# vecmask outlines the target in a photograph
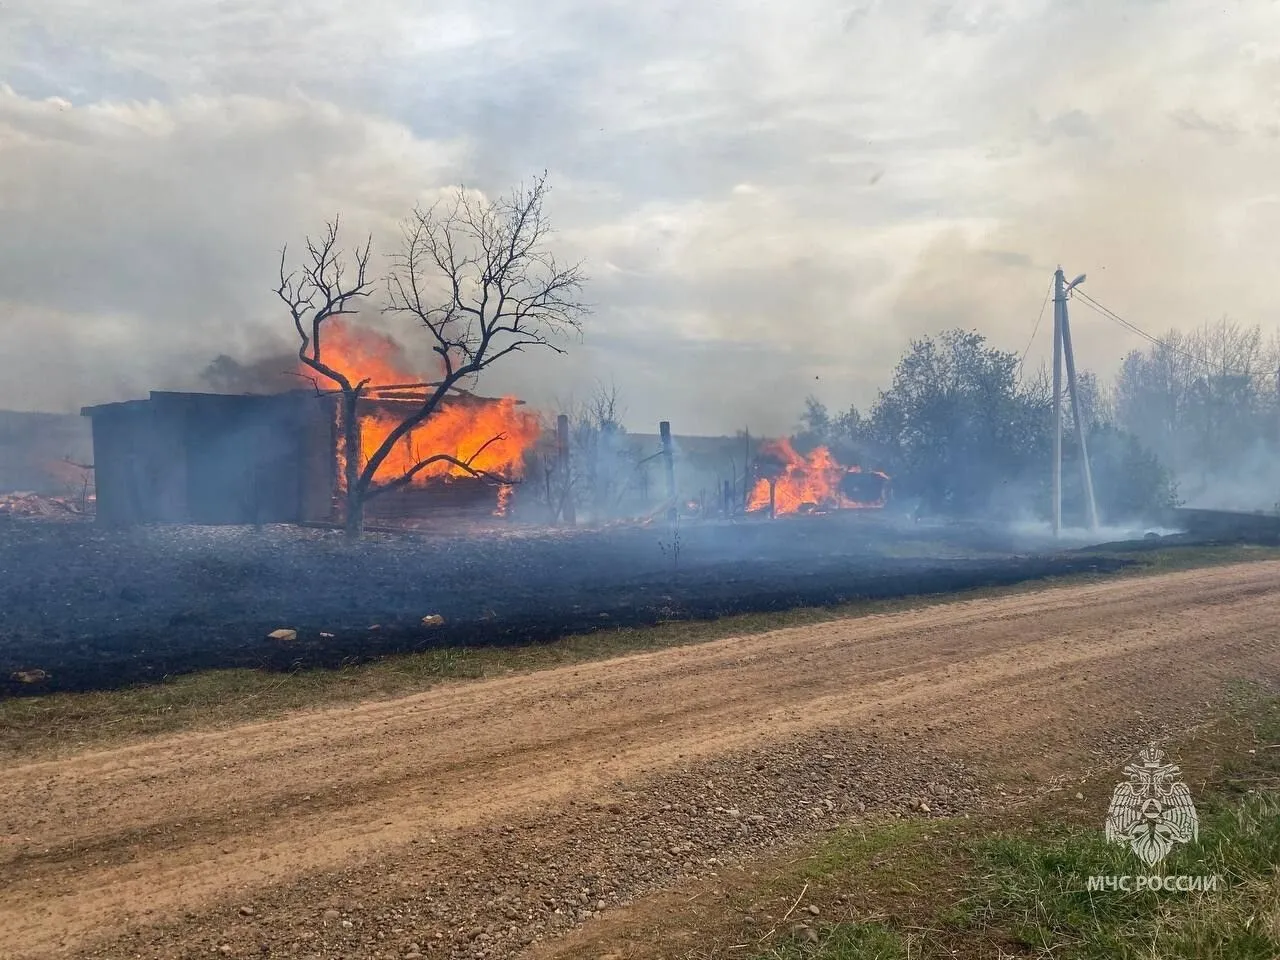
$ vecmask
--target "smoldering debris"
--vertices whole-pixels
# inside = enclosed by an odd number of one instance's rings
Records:
[[[91,497],[53,496],[30,492],[0,493],[0,517],[7,518],[80,519],[92,517],[94,504]]]

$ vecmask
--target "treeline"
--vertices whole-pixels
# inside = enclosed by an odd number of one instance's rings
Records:
[[[1274,509],[1280,493],[1280,398],[1277,394],[1277,372],[1280,368],[1280,336],[1265,338],[1260,326],[1246,327],[1225,319],[1185,334],[1172,330],[1146,351],[1131,353],[1125,360],[1111,396],[1114,420],[1141,440],[1177,478],[1181,497],[1190,505],[1236,509]]]
[[[1082,412],[1100,515],[1107,524],[1155,518],[1179,502],[1239,509],[1271,508],[1279,497],[1280,404],[1276,395],[1277,340],[1265,343],[1261,330],[1221,321],[1188,334],[1170,333],[1146,350],[1131,353],[1109,389],[1090,373],[1081,374]],[[1016,354],[996,349],[979,333],[955,330],[913,342],[897,365],[890,384],[865,412],[853,407],[835,415],[815,399],[809,398],[795,442],[805,448],[826,443],[842,461],[880,468],[893,475],[897,499],[917,502],[924,513],[1009,519],[1043,519],[1049,510],[1052,437],[1052,387],[1045,371],[1026,376]],[[1064,400],[1064,519],[1070,524],[1084,521],[1084,501],[1069,403]]]

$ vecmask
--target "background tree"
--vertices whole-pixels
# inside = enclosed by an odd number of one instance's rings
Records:
[[[981,334],[957,329],[914,341],[896,366],[890,386],[882,391],[866,416],[854,408],[834,417],[817,400],[808,400],[796,441],[810,447],[826,443],[841,462],[880,468],[891,474],[896,497],[918,502],[923,512],[951,516],[982,516],[1010,518],[1048,515],[1052,442],[1052,387],[1046,372],[1020,377],[1018,356],[990,346]],[[1100,512],[1105,520],[1126,521],[1158,514],[1173,502],[1174,492],[1168,470],[1130,434],[1111,422],[1111,400],[1094,375],[1083,372],[1080,379],[1084,425],[1092,439],[1090,451]],[[1082,518],[1084,498],[1073,462],[1078,455],[1070,429],[1069,404],[1064,404],[1064,512]]]
[[[625,414],[617,386],[598,382],[590,396],[584,401],[567,403],[563,412],[569,416],[571,452],[570,460],[571,482],[575,503],[593,519],[601,519],[614,515],[635,481],[636,457],[628,442],[622,420]]]
[[[1087,443],[1098,507],[1103,522],[1122,522],[1146,516],[1157,518],[1167,509],[1178,505],[1177,489],[1170,472],[1153,453],[1140,442],[1137,437],[1113,423],[1096,422],[1090,426]],[[1078,503],[1080,492],[1074,478],[1064,496]]]
[[[534,487],[531,498],[545,507],[549,523],[561,522],[571,504],[577,521],[595,521],[617,514],[624,498],[637,484],[637,458],[621,421],[624,414],[618,387],[598,380],[588,397],[580,400],[572,395],[555,400],[556,416],[564,415],[568,421],[568,471],[565,475],[558,456],[558,448],[543,451],[538,459],[539,481]],[[556,425],[554,418],[543,425],[547,433],[555,432]]]
[[[841,463],[871,465],[887,460],[883,453],[875,449],[871,441],[869,426],[859,411],[853,406],[833,416],[821,402],[811,396],[805,400],[806,408],[801,417],[801,428],[793,438],[793,446],[800,453],[807,454],[819,445],[826,446]]]
[[[406,486],[431,464],[446,462],[474,476],[490,479],[472,466],[479,453],[502,437],[491,437],[467,456],[429,450],[408,469],[391,478],[378,475],[390,452],[416,427],[428,420],[446,402],[450,392],[470,384],[494,362],[532,348],[563,352],[556,338],[580,330],[585,308],[578,298],[585,280],[580,264],[560,265],[546,246],[551,230],[543,208],[548,188],[545,174],[493,201],[460,187],[450,200],[415,210],[404,224],[402,245],[387,276],[385,310],[414,318],[427,339],[442,371],[417,406],[404,416],[367,458],[362,460],[358,406],[369,380],[353,381],[324,361],[324,324],[335,316],[352,313],[374,290],[368,271],[371,242],[355,250],[350,264],[339,252],[337,218],[328,224],[322,241],[307,241],[305,262],[296,272],[286,273],[286,255],[282,252],[278,295],[289,309],[300,340],[298,355],[302,363],[336,386],[341,396],[342,440],[345,457],[344,496],[345,529],[351,538],[362,533],[365,504],[371,497]]]
[[[1280,400],[1275,389],[1275,372],[1280,360],[1280,342],[1265,341],[1260,326],[1245,327],[1226,319],[1183,333],[1172,330],[1146,349],[1128,354],[1116,382],[1116,421],[1140,439],[1178,476],[1192,498],[1217,506],[1264,507],[1280,496]],[[1225,489],[1233,492],[1233,497],[1220,497]],[[1254,482],[1242,483],[1248,474]]]
[[[1017,355],[990,347],[979,333],[955,330],[913,342],[895,370],[890,388],[881,392],[871,412],[868,432],[875,446],[884,451],[892,469],[902,476],[902,493],[920,498],[930,512],[964,514],[985,512],[1002,484],[1025,481],[1036,468],[1037,451],[1042,449],[1044,397],[1020,390]]]

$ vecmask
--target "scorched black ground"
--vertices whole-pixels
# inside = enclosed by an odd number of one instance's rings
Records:
[[[923,528],[853,515],[789,518],[772,522],[685,525],[676,532],[662,525],[574,531],[512,530],[469,535],[375,534],[352,546],[334,531],[283,526],[245,527],[146,526],[122,531],[101,529],[89,522],[0,521],[0,696],[113,687],[203,668],[246,666],[280,669],[334,665],[443,644],[507,644],[539,642],[604,627],[955,590],[1121,565],[1119,560],[1055,552],[969,527]],[[267,637],[280,627],[298,631],[296,641],[285,644]],[[425,627],[421,620],[432,613],[444,617],[443,626]]]

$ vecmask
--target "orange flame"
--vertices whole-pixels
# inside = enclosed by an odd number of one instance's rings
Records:
[[[480,473],[516,480],[523,474],[525,452],[535,444],[542,430],[536,416],[519,410],[515,397],[492,399],[449,397],[424,421],[398,441],[378,469],[377,479],[384,482],[404,475],[425,459],[444,454]],[[412,363],[392,336],[330,320],[322,333],[320,357],[323,363],[346,376],[354,384],[367,379],[367,390],[391,386],[399,387],[389,397],[367,396],[360,408],[362,465],[370,459],[393,430],[417,407],[430,387],[411,387],[428,379]],[[469,470],[450,460],[438,460],[417,471],[412,482],[420,487],[434,480],[473,476]],[[498,514],[503,513],[511,494],[509,486],[498,489]],[[343,481],[343,452],[338,448],[340,486]]]
[[[806,458],[797,453],[787,439],[766,442],[761,445],[758,463],[772,463],[776,465],[767,475],[758,477],[749,495],[747,511],[766,509],[770,506],[770,490],[772,474],[774,510],[778,514],[794,513],[806,510],[881,508],[886,502],[889,476],[879,471],[863,471],[861,467],[840,465],[825,446],[818,446]],[[843,486],[846,476],[867,472],[883,481],[879,498],[871,501],[855,500],[848,496]]]
[[[331,317],[323,326],[320,343],[320,358],[323,363],[346,377],[353,385],[367,378],[370,386],[383,386],[416,382],[425,379],[405,355],[402,346],[391,336],[368,329],[345,324]],[[314,376],[305,366],[301,372]]]
[[[518,478],[523,471],[524,453],[539,439],[540,427],[536,417],[518,410],[515,398],[505,397],[497,400],[445,401],[428,419],[405,435],[392,449],[379,469],[379,478],[393,479],[406,473],[423,460],[442,454],[469,465],[473,471],[508,478]],[[387,437],[416,405],[413,401],[384,402],[368,413],[361,413],[361,436],[362,458],[365,463],[377,451]],[[420,470],[414,477],[415,484],[423,484],[433,478],[472,476],[468,470],[448,460],[439,460]]]

